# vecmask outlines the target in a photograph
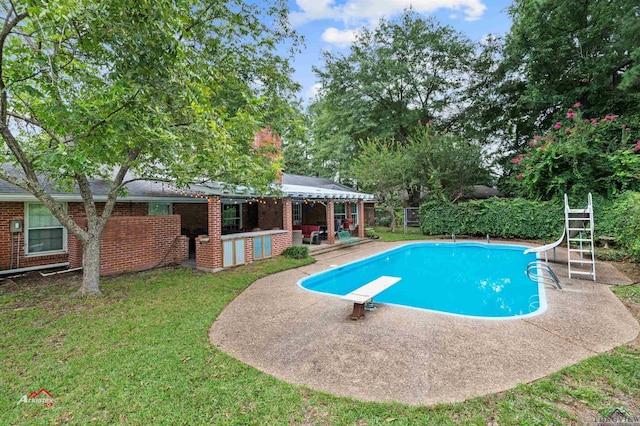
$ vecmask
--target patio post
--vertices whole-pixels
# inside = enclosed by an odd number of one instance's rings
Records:
[[[196,268],[201,270],[212,271],[222,267],[222,242],[221,238],[222,216],[222,207],[220,197],[208,197],[208,235],[196,237]]]
[[[282,203],[282,216],[283,220],[282,229],[287,231],[289,240],[289,246],[293,245],[292,237],[293,235],[293,200],[290,198],[283,198]]]
[[[326,206],[327,234],[328,232],[327,239],[328,244],[335,244],[335,233],[334,210],[334,199],[329,199]]]
[[[364,201],[363,199],[359,199],[358,202],[358,237],[362,239],[365,237],[365,230],[364,232],[365,222]]]

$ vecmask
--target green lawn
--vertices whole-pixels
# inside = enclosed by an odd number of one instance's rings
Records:
[[[404,228],[400,226],[392,233],[389,227],[378,227],[374,228],[377,236],[379,236],[379,240],[387,242],[400,241],[410,240],[431,239],[436,239],[436,237],[432,237],[423,235],[419,228],[415,227],[408,227],[406,235],[404,232]]]
[[[207,331],[227,303],[259,277],[310,262],[276,258],[217,274],[204,274],[192,271],[168,269],[102,280],[104,296],[88,299],[72,297],[78,285],[78,276],[70,275],[47,279],[5,281],[0,283],[0,424],[140,424],[284,424],[393,425],[438,424],[506,425],[593,424],[593,416],[616,407],[623,407],[640,416],[640,347],[635,343],[589,359],[530,385],[521,385],[507,392],[480,397],[459,404],[443,404],[431,407],[413,407],[400,404],[366,403],[334,396],[285,383],[245,365],[222,353],[208,342]],[[21,396],[45,387],[55,398],[51,408],[40,404],[18,404]],[[638,284],[621,290],[620,297],[638,304]]]

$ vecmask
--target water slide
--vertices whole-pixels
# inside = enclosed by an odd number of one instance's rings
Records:
[[[555,248],[561,244],[564,241],[566,230],[563,230],[561,237],[556,241],[552,243],[542,246],[528,249],[524,251],[524,254],[535,253],[539,253],[544,252],[545,258],[548,263],[547,252],[550,250],[554,249],[554,262],[555,260]]]

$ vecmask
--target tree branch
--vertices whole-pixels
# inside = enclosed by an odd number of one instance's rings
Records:
[[[12,111],[8,111],[7,115],[38,127],[44,131],[53,139],[59,143],[64,143],[66,142],[50,130],[48,129],[36,118],[28,116],[18,113]]]
[[[140,90],[137,90],[132,97],[132,98],[125,102],[121,105],[112,111],[103,119],[99,121],[92,126],[90,128],[85,134],[81,135],[75,139],[77,140],[89,137],[94,131],[104,124],[106,124],[109,119],[110,118],[127,107],[133,104],[135,100],[140,93]]]
[[[127,158],[120,168],[115,177],[112,185],[107,195],[107,199],[101,218],[102,226],[104,226],[111,214],[116,202],[118,193],[123,185],[124,179],[132,164],[138,157],[142,151],[142,147],[138,146],[139,147],[132,148],[129,153]]]

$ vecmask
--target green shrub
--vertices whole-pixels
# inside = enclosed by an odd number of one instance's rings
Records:
[[[624,193],[614,201],[611,206],[602,212],[601,226],[596,228],[600,235],[607,235],[615,238],[618,246],[627,252],[633,261],[640,262],[640,193],[628,191]]]
[[[564,213],[562,203],[555,201],[542,202],[525,200],[520,198],[510,199],[491,198],[486,200],[475,200],[463,203],[453,204],[441,201],[431,201],[423,204],[420,208],[419,212],[421,223],[421,230],[428,235],[447,235],[454,234],[458,235],[481,236],[489,235],[493,237],[549,240],[556,239],[561,235],[564,225]]]
[[[285,249],[282,254],[285,257],[295,259],[303,259],[309,257],[309,248],[305,246],[293,246]]]

